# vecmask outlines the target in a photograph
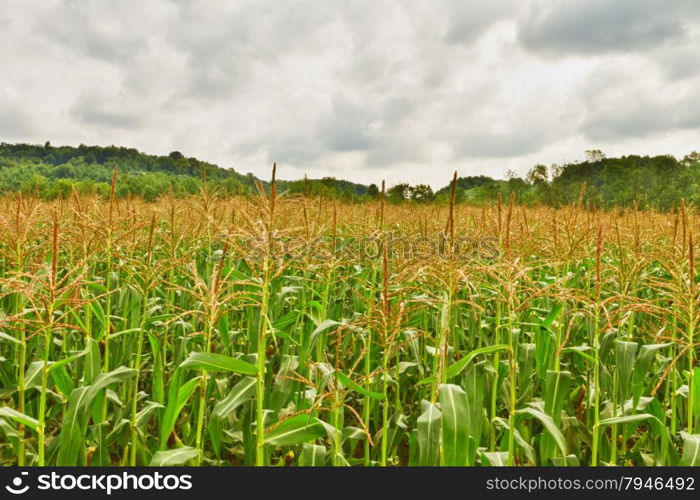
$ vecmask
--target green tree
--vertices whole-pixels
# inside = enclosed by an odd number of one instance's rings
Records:
[[[380,193],[378,188],[376,184],[373,183],[369,185],[367,190],[367,194],[370,198],[375,199],[379,196]]]
[[[404,201],[410,198],[411,192],[411,186],[407,183],[400,183],[393,186],[387,190],[387,197],[390,202],[395,203],[399,203]]]
[[[420,202],[426,202],[430,201],[434,199],[434,194],[432,189],[429,185],[423,184],[419,184],[409,188],[410,198],[415,201]]]

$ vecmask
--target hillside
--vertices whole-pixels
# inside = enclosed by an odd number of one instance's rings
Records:
[[[169,191],[171,187],[176,194],[195,193],[201,184],[204,171],[208,181],[231,194],[246,192],[254,187],[255,179],[252,175],[243,175],[231,169],[227,169],[193,158],[188,158],[176,151],[166,156],[147,155],[133,148],[89,146],[82,145],[78,147],[45,145],[13,144],[1,143],[0,148],[0,192],[21,190],[26,192],[36,190],[44,197],[53,198],[59,194],[69,195],[73,186],[81,193],[107,193],[115,166],[119,173],[117,196],[140,195],[149,200]]]
[[[665,210],[678,205],[682,198],[696,205],[700,203],[700,154],[692,153],[679,160],[669,154],[655,157],[632,155],[616,158],[594,157],[585,162],[567,165],[555,169],[553,181],[541,185],[541,198],[551,204],[556,203],[566,204],[575,203],[584,181],[586,185],[585,202],[604,207],[630,206],[637,202],[640,208],[657,208]]]
[[[140,195],[149,202],[172,190],[175,195],[194,194],[201,188],[204,171],[209,186],[227,195],[256,193],[258,180],[252,173],[245,175],[174,151],[166,156],[149,155],[132,148],[89,146],[53,146],[48,142],[44,145],[0,143],[0,193],[21,191],[26,193],[35,192],[47,199],[70,195],[74,187],[81,194],[107,195],[114,167],[120,172],[116,196]],[[457,178],[457,202],[481,204],[495,200],[497,196],[508,197],[512,191],[520,203],[558,205],[575,203],[585,183],[584,203],[600,207],[631,206],[636,201],[640,208],[668,209],[684,200],[700,205],[700,154],[692,153],[679,160],[669,155],[649,157],[633,155],[608,159],[599,151],[588,151],[587,161],[553,166],[535,165],[524,179],[511,174],[506,181],[481,175]],[[323,196],[350,201],[360,201],[377,198],[379,191],[376,184],[368,185],[327,177],[319,179],[279,180],[278,190],[294,196]],[[435,192],[427,185],[392,184],[390,179],[387,183],[387,198],[394,203],[406,202],[445,201],[449,198],[449,184]]]
[[[171,186],[175,195],[194,194],[201,188],[204,171],[209,186],[230,195],[256,192],[258,179],[251,174],[244,175],[232,169],[226,169],[195,158],[185,157],[182,153],[175,151],[166,156],[149,155],[132,148],[109,146],[53,146],[48,142],[44,145],[0,143],[0,193],[22,191],[26,193],[36,192],[46,199],[70,195],[74,187],[81,194],[95,193],[104,195],[108,193],[114,167],[118,169],[119,179],[116,192],[117,196],[139,195],[149,201],[170,192]],[[279,181],[277,186],[281,192],[287,191],[291,194],[322,195],[353,200],[367,195],[368,186],[332,178]],[[267,181],[262,181],[263,186],[267,186]]]

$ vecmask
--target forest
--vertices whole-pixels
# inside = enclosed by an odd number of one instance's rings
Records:
[[[258,181],[269,189],[269,184],[250,174],[243,174],[231,168],[224,168],[174,151],[166,156],[149,155],[132,148],[109,146],[54,146],[48,141],[43,145],[0,143],[0,193],[35,194],[47,200],[70,196],[73,190],[82,195],[98,194],[105,199],[109,194],[113,170],[117,168],[120,178],[115,195],[118,199],[136,195],[148,202],[166,194],[181,196],[198,193],[204,183],[223,196],[255,194]],[[548,165],[540,164],[533,166],[523,178],[510,171],[505,172],[503,180],[484,175],[458,177],[454,202],[479,205],[514,195],[518,203],[530,206],[542,205],[556,207],[581,202],[590,207],[605,208],[636,206],[645,209],[668,210],[678,205],[681,199],[696,204],[700,201],[700,153],[692,152],[680,159],[670,155],[648,156],[631,155],[608,159],[601,150],[588,150],[582,162]],[[277,180],[277,189],[288,196],[320,196],[350,202],[367,202],[380,197],[382,181],[365,185],[329,177],[319,179]],[[411,185],[401,181],[386,183],[386,198],[389,203],[449,202],[450,185],[436,191],[426,184]]]

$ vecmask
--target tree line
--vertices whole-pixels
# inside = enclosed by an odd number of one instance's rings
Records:
[[[115,194],[120,197],[140,196],[149,201],[170,193],[179,196],[197,193],[204,185],[225,196],[256,194],[259,185],[267,188],[267,183],[250,174],[244,174],[193,158],[188,158],[176,150],[165,156],[147,155],[133,148],[89,146],[53,146],[48,142],[43,145],[0,143],[0,193],[16,192],[33,193],[47,199],[70,196],[73,190],[81,194],[108,196],[113,169],[117,168],[120,175]],[[508,171],[504,180],[482,175],[457,178],[455,198],[458,203],[484,204],[492,202],[500,195],[507,198],[512,192],[520,203],[531,205],[541,204],[555,206],[582,202],[590,206],[605,208],[630,206],[636,203],[638,207],[666,210],[678,204],[681,198],[695,204],[700,204],[700,153],[694,152],[678,159],[671,155],[649,156],[632,155],[609,159],[600,150],[590,150],[584,161],[558,165],[536,165],[522,178]],[[369,201],[383,196],[391,203],[447,202],[450,194],[449,184],[436,192],[428,184],[388,183],[384,189],[375,184],[365,185],[335,178],[305,179],[277,182],[278,190],[290,196],[320,196],[352,202]]]

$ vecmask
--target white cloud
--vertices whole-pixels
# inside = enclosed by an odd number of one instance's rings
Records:
[[[0,140],[73,144],[88,143],[130,145],[150,153],[179,152],[267,177],[272,160],[279,162],[281,177],[332,175],[360,182],[396,181],[427,182],[436,187],[446,184],[451,172],[500,176],[509,168],[523,174],[534,164],[578,160],[586,148],[602,148],[610,154],[650,153],[682,155],[697,147],[700,113],[695,111],[700,80],[699,8],[690,0],[600,0],[567,2],[447,0],[370,1],[298,0],[279,2],[256,0],[153,0],[145,2],[70,0],[5,0],[0,15],[0,57],[4,64],[0,85]]]

